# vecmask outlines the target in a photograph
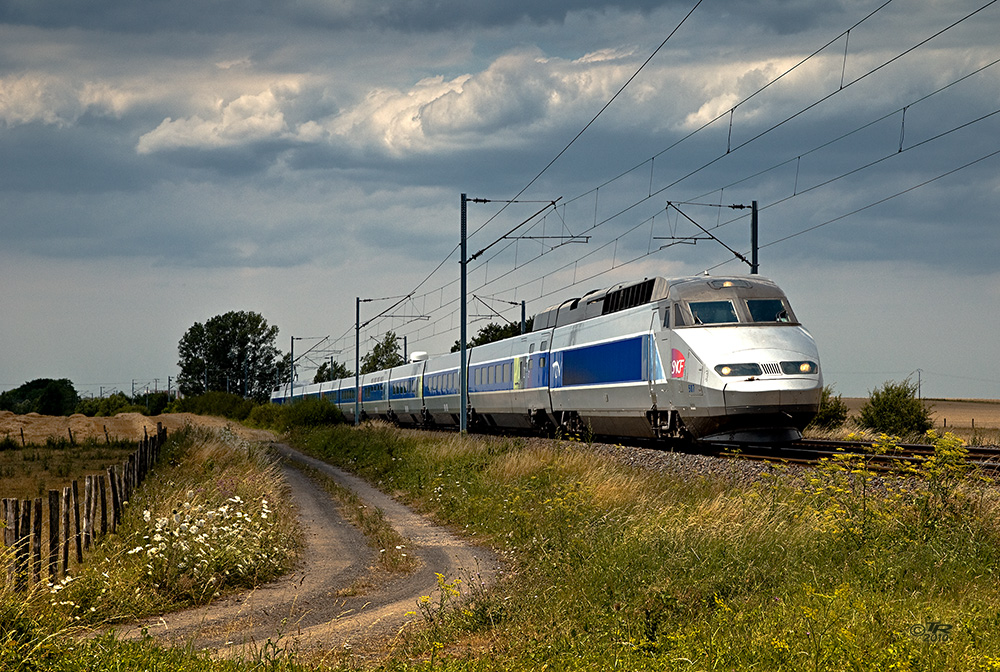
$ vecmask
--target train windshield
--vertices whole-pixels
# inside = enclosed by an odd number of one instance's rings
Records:
[[[737,323],[738,319],[733,305],[731,301],[722,300],[724,301],[692,301],[689,304],[695,324],[718,324]]]
[[[748,299],[747,304],[752,321],[756,323],[787,323],[792,321],[787,307],[781,299]]]

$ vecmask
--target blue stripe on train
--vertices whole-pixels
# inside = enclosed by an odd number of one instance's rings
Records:
[[[608,384],[641,381],[646,379],[646,365],[644,359],[646,354],[645,341],[648,336],[637,336],[632,338],[562,351],[553,353],[552,388],[588,385]]]

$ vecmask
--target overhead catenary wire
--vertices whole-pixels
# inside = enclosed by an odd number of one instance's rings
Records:
[[[697,0],[683,18],[646,59],[632,75],[581,130],[511,199],[506,202],[502,208],[473,232],[474,234],[480,231],[507,208],[514,201],[529,188],[571,147],[620,95],[676,33],[700,5],[703,0]],[[438,272],[458,249],[460,245],[456,245],[436,267],[419,283],[413,289],[408,296],[413,296],[419,288]],[[349,332],[348,329],[338,340],[345,338]],[[366,327],[370,323],[377,318],[373,318],[366,323]]]
[[[994,0],[981,6],[973,12],[967,14],[962,18],[935,32],[917,42],[911,46],[879,64],[871,68],[866,72],[852,80],[843,84],[840,88],[814,101],[792,114],[749,139],[734,146],[729,148],[729,155],[741,150],[745,146],[754,141],[759,139],[789,120],[801,115],[815,107],[831,97],[848,88],[853,84],[871,76],[891,63],[896,61],[915,50],[924,46],[931,40],[951,29],[994,4],[996,0]],[[448,260],[446,259],[413,290],[408,296],[417,301],[424,299],[431,294],[443,291],[458,281],[453,281],[446,283],[442,286],[429,289],[423,294],[417,294],[417,290],[426,285],[429,280],[444,264]],[[588,250],[588,253],[581,256],[576,260],[562,266],[555,270],[547,269],[543,272],[533,277],[528,277],[521,283],[506,291],[518,291],[518,288],[522,288],[531,283],[537,281],[545,276],[579,263],[584,259],[592,255]],[[430,313],[435,316],[432,324],[428,326],[435,330],[443,323],[453,316],[447,312],[449,307],[454,305],[453,301],[447,302],[441,301],[439,307],[432,310],[424,311]],[[960,77],[932,92],[909,102],[904,108],[912,105],[940,92],[957,83],[965,79],[994,65],[998,61],[993,61],[973,71]],[[814,190],[837,179],[841,179],[845,176],[862,170],[866,167],[870,167],[881,161],[886,161],[889,157],[887,156],[873,162],[869,162],[864,165],[853,168],[820,184],[813,185],[800,193],[805,193],[810,190]],[[594,225],[590,230],[606,224],[619,218],[638,205],[648,200],[649,197],[642,199],[638,199],[628,207],[617,211],[602,220],[595,221]],[[796,161],[810,152],[818,151],[824,147],[850,134],[844,134],[839,137],[821,144],[806,152],[799,152],[795,157],[788,159],[781,164],[776,165],[786,165],[792,161]],[[649,191],[649,196],[654,196],[668,188],[675,186],[680,182],[694,174],[693,172],[683,177],[679,180],[672,182],[664,187],[655,192],[652,188]],[[484,284],[480,289],[499,281],[510,275],[510,271],[492,275],[489,282]],[[855,29],[862,23],[884,7],[890,3],[886,2],[874,11],[870,13],[863,19],[855,23],[850,30]],[[972,165],[988,158],[993,153],[970,162],[966,165],[949,172],[948,174]],[[640,167],[650,162],[678,144],[675,143],[638,166]],[[534,264],[545,255],[541,254],[521,264],[518,268],[522,268],[530,264]],[[847,35],[848,31],[843,31],[839,36],[825,45],[820,49],[813,52],[813,55],[818,54],[822,49],[827,47],[838,39]],[[734,109],[754,95],[757,95],[776,80],[776,79],[762,87],[759,90],[736,105]],[[607,272],[616,268],[620,268],[623,263],[631,263],[627,262],[616,261],[611,263],[610,268],[603,272]],[[497,250],[497,254],[483,260],[484,264],[496,259],[498,255],[503,253],[504,249]],[[589,193],[596,193],[597,187],[572,199],[568,202],[584,197]],[[892,198],[912,190],[912,189],[919,188],[920,184],[886,198]],[[393,315],[387,315],[383,314],[376,318],[372,318],[369,323],[381,318],[387,319],[391,319]],[[701,170],[724,157],[726,155],[722,155],[698,169]],[[879,119],[877,119],[851,132],[856,132],[877,122]],[[544,298],[550,292],[538,291],[536,298]],[[938,138],[948,133],[956,131],[960,127],[956,127],[934,137]],[[739,181],[729,183],[729,185],[734,185],[747,180],[750,176],[741,178]],[[801,235],[801,234],[819,227],[811,227],[792,235]],[[900,108],[894,112],[887,115],[883,115],[880,119],[885,119],[896,113],[903,108]],[[971,121],[966,125],[974,123],[993,114],[985,115],[976,120]],[[924,183],[925,184],[941,178],[945,175],[939,175]],[[771,207],[781,201],[775,201],[774,203],[762,205],[762,207]],[[836,221],[840,218],[834,218],[829,221],[822,224],[820,226]],[[776,240],[764,245],[773,245],[782,241]],[[601,186],[605,186],[617,178],[613,178],[612,180],[604,182]],[[914,147],[900,147],[905,152]],[[588,274],[583,278],[594,277],[594,274]],[[737,221],[741,218],[736,218],[728,222]],[[626,233],[632,231],[636,227],[632,227]],[[622,236],[617,236],[612,240],[617,240]],[[923,141],[923,143],[929,142],[932,138]],[[637,258],[642,258],[649,255],[641,255]],[[785,240],[794,236],[789,236],[782,239]],[[848,213],[844,216],[848,216],[854,213]],[[709,122],[703,129],[713,122]],[[765,171],[758,171],[757,175]],[[874,203],[866,207],[877,204],[878,203]],[[621,174],[626,175],[629,171]],[[719,189],[724,189],[728,187],[722,187]],[[648,223],[648,219],[643,221]],[[550,287],[546,285],[546,290]],[[607,244],[602,247],[606,248]]]
[[[569,149],[599,118],[634,80],[684,24],[701,4],[702,0],[697,0],[688,12],[629,78],[582,129],[523,187],[510,201],[517,199],[526,191],[562,157]],[[496,213],[471,233],[471,235],[479,232],[508,207],[509,201]]]

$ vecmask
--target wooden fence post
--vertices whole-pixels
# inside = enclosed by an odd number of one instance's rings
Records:
[[[116,474],[116,478],[118,485],[119,496],[121,509],[123,511],[124,506],[126,499],[124,492],[124,488],[123,471],[119,470]]]
[[[32,531],[34,556],[33,569],[33,577],[35,583],[41,583],[42,552],[42,517],[43,513],[42,502],[42,497],[34,498],[33,508],[34,510]]]
[[[83,526],[82,530],[83,538],[83,546],[84,550],[89,550],[92,538],[93,476],[87,475],[84,482],[84,495]]]
[[[74,537],[77,562],[81,564],[83,560],[82,549],[82,537],[80,511],[79,489],[77,480],[72,480],[72,503],[73,515],[75,526],[75,532]]]
[[[71,496],[72,490],[70,486],[63,487],[62,518],[62,574],[67,575],[69,568],[70,534],[70,516]]]
[[[14,547],[16,543],[17,527],[19,524],[19,518],[18,513],[15,508],[16,499],[4,498],[2,501],[2,508],[3,518],[5,522],[4,537],[4,545],[7,547]],[[8,580],[10,583],[14,583],[16,572],[16,565],[15,560],[13,557],[7,568]]]
[[[110,492],[111,506],[111,531],[115,532],[121,517],[121,503],[117,481],[116,472],[114,465],[107,468],[107,474]]]
[[[136,456],[134,452],[128,456],[128,472],[129,484],[128,488],[130,496],[134,494],[135,489],[138,485],[137,481],[136,464]]]
[[[49,520],[49,552],[48,565],[50,582],[55,583],[58,571],[59,529],[59,523],[60,513],[59,508],[60,498],[60,494],[58,490],[48,490]]]
[[[18,547],[17,546],[16,555],[18,568],[16,589],[23,591],[26,590],[30,571],[30,551],[31,529],[31,504],[30,500],[25,499],[21,505]]]
[[[96,477],[98,481],[99,498],[100,508],[100,532],[101,536],[106,536],[108,531],[108,519],[107,510],[108,512],[105,478],[105,474],[101,474]]]

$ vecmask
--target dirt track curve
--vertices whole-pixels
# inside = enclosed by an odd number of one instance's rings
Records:
[[[320,486],[290,465],[284,469],[307,541],[303,558],[293,572],[278,580],[247,593],[234,595],[207,606],[151,618],[118,629],[122,637],[140,637],[144,632],[168,642],[185,644],[227,655],[247,654],[268,644],[300,651],[353,652],[359,654],[381,650],[405,627],[416,620],[416,601],[423,595],[437,596],[438,589],[437,572],[451,579],[491,583],[497,572],[496,558],[489,550],[471,546],[448,531],[413,512],[355,476],[279,444],[273,445],[287,462],[299,462],[321,471],[358,495],[368,505],[382,510],[387,521],[408,541],[407,546],[421,561],[420,567],[411,574],[369,576],[376,555],[358,531],[339,516],[328,495]]]

